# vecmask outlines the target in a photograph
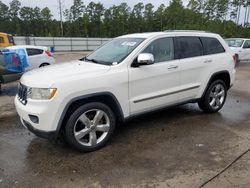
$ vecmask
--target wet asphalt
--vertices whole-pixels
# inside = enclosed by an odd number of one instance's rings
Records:
[[[80,153],[70,148],[62,141],[55,144],[35,136],[22,127],[14,107],[13,100],[16,90],[16,82],[3,86],[3,91],[0,95],[0,188],[18,187],[99,187],[198,187],[204,182],[215,175],[243,152],[250,148],[250,63],[244,63],[237,68],[237,78],[234,86],[230,91],[224,107],[218,114],[206,114],[201,111],[196,104],[189,104],[171,108],[135,119],[120,126],[107,146],[100,150],[90,153]],[[204,187],[250,187],[250,153],[246,153],[243,157],[234,163],[229,169],[212,181]]]

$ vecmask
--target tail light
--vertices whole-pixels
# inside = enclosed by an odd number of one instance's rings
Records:
[[[234,63],[236,67],[237,61],[237,55],[235,53],[233,56]]]
[[[234,63],[236,66],[237,61],[235,53],[233,56]]]
[[[53,56],[51,52],[47,50],[45,50],[45,53],[50,57],[52,57]]]

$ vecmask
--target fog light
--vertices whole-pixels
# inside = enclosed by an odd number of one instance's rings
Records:
[[[39,122],[39,118],[38,117],[33,115],[29,115],[30,120],[34,123],[38,124]]]

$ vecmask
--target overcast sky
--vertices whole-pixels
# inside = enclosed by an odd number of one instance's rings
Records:
[[[21,2],[22,6],[28,6],[33,7],[37,6],[41,8],[48,6],[52,12],[54,16],[54,17],[58,19],[59,15],[58,8],[58,0],[18,0]],[[101,2],[106,8],[111,6],[114,5],[118,5],[123,2],[127,2],[128,5],[131,6],[138,3],[139,1],[137,0],[91,0],[94,2]],[[140,0],[140,2],[143,2],[144,4],[151,3],[156,7],[163,3],[163,4],[167,5],[169,4],[169,0]],[[73,0],[62,0],[64,9],[68,8],[73,4]],[[13,0],[1,0],[3,3],[8,4]],[[83,1],[85,5],[92,1],[90,0],[83,0]],[[183,0],[185,6],[185,2],[187,2],[187,0]]]

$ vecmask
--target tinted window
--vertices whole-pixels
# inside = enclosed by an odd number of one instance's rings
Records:
[[[29,48],[27,50],[26,48],[28,56],[30,56],[39,55],[43,53],[43,50],[39,49],[35,49]]]
[[[204,55],[216,54],[225,52],[225,50],[221,44],[216,38],[202,37],[201,36],[201,40],[204,48]]]
[[[13,36],[8,35],[8,37],[9,43],[14,45],[15,43],[14,44],[14,40]]]
[[[142,52],[145,53],[149,53],[153,54],[155,59],[155,63],[160,62],[168,61],[169,60],[173,60],[174,58],[174,49],[173,38],[162,38],[154,41]]]
[[[179,49],[180,50],[179,53],[180,58],[186,58],[199,56],[203,55],[203,48],[200,39],[197,37],[178,37]]]
[[[246,40],[248,41],[245,41],[243,48],[250,48],[250,40]]]
[[[0,43],[4,43],[4,38],[2,37],[0,37]]]

